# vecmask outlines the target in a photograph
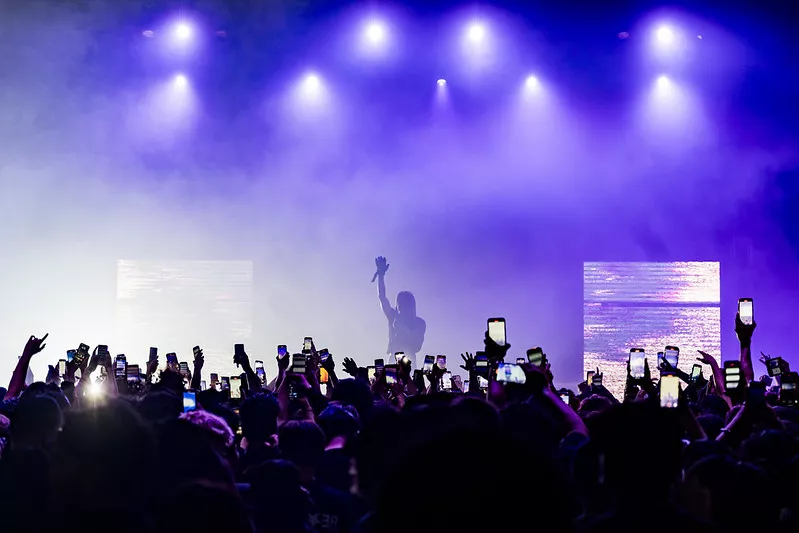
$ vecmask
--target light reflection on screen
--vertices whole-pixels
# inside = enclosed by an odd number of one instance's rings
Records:
[[[720,282],[718,262],[690,262],[656,263],[627,262],[623,263],[584,263],[584,370],[595,370],[598,366],[604,375],[604,385],[621,400],[626,377],[626,366],[630,348],[644,348],[652,376],[657,378],[656,354],[668,345],[678,346],[680,350],[679,368],[690,374],[699,349],[718,356],[720,349]],[[707,378],[709,369],[705,368],[704,373]]]

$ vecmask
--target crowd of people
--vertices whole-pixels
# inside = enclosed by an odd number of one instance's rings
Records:
[[[799,448],[799,414],[786,363],[761,358],[769,374],[757,380],[750,350],[756,324],[735,323],[741,348],[737,363],[720,365],[707,353],[698,357],[710,370],[708,380],[685,375],[663,360],[638,377],[629,371],[624,398],[614,398],[597,378],[581,384],[576,392],[555,390],[546,356],[514,363],[524,378],[499,380],[496,372],[511,348],[486,333],[482,352],[461,355],[469,381],[452,380],[443,387],[446,369],[440,360],[416,370],[406,356],[364,369],[346,357],[337,366],[333,355],[306,340],[301,353],[278,355],[278,376],[268,384],[240,345],[233,352],[242,375],[223,384],[215,375],[205,376],[203,350],[195,348],[193,361],[182,365],[170,357],[163,371],[154,352],[140,378],[131,378],[103,347],[52,368],[44,382],[24,383],[31,360],[42,352],[45,338],[29,337],[0,405],[0,522],[3,531],[208,531],[298,533],[302,532],[517,531],[795,531],[799,524]],[[675,405],[662,402],[661,379],[675,375],[683,380]],[[740,369],[737,384],[724,367]]]

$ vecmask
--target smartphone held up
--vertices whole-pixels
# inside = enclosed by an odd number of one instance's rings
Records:
[[[634,379],[642,379],[645,377],[646,369],[646,356],[644,348],[631,348],[629,355],[629,362],[630,376]]]
[[[680,390],[679,377],[675,375],[665,375],[661,377],[660,390],[660,405],[664,408],[677,408],[679,403]]]
[[[749,326],[754,325],[753,298],[740,298],[738,302],[738,314],[741,321],[744,325]]]
[[[487,322],[487,330],[489,338],[495,343],[500,346],[505,346],[507,342],[506,327],[506,322],[504,318],[499,317],[495,318],[489,318]]]

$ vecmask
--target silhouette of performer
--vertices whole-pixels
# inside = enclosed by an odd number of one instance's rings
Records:
[[[389,266],[383,256],[375,258],[376,272],[372,281],[378,280],[378,297],[383,312],[388,320],[389,330],[389,341],[387,349],[387,354],[394,354],[402,351],[409,359],[414,368],[416,367],[416,354],[421,351],[426,330],[426,324],[424,320],[416,315],[416,300],[412,293],[407,291],[399,292],[396,299],[396,308],[392,307],[386,295],[386,290],[384,278]]]

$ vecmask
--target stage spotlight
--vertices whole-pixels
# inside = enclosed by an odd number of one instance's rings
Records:
[[[666,26],[662,26],[657,29],[656,33],[656,37],[658,42],[663,45],[669,45],[673,43],[675,39],[674,33],[672,29]]]
[[[539,84],[538,78],[533,75],[531,75],[526,78],[525,83],[525,87],[530,90],[538,88]]]
[[[188,84],[188,80],[184,74],[178,74],[174,77],[173,82],[174,86],[178,88],[185,88]]]
[[[384,25],[379,22],[372,22],[367,25],[365,32],[365,36],[368,41],[373,44],[377,44],[383,42],[386,36],[386,30]]]
[[[315,93],[319,91],[321,84],[319,77],[315,74],[311,73],[306,75],[305,79],[303,81],[303,87],[306,92],[311,93]]]
[[[666,76],[662,75],[657,78],[657,87],[662,90],[667,89],[670,87],[671,83],[670,79]]]
[[[175,37],[181,40],[185,40],[189,39],[192,35],[192,28],[186,22],[182,22],[175,25],[174,31]]]
[[[478,23],[472,23],[469,27],[467,31],[467,36],[470,42],[474,44],[479,44],[484,40],[486,32],[485,28],[482,24]]]
[[[445,79],[441,78],[437,80],[437,84],[439,87],[443,87],[446,86],[447,82]]]

